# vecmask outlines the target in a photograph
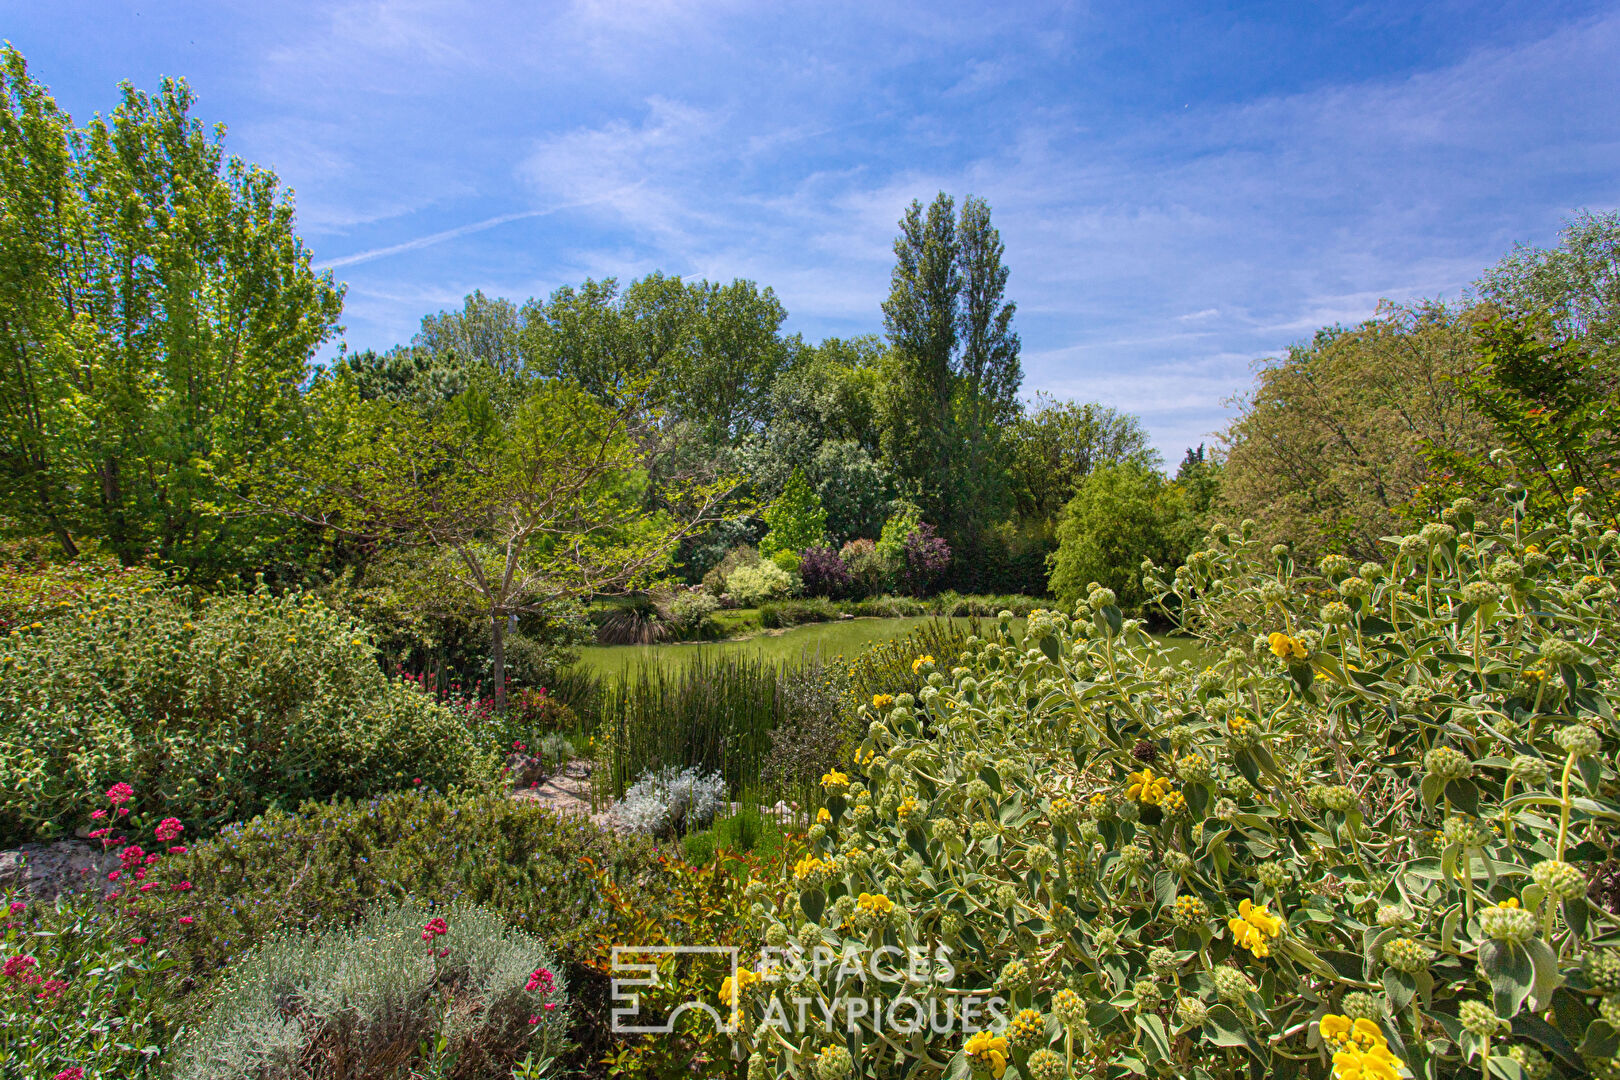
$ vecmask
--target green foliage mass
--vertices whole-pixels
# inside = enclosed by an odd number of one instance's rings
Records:
[[[0,641],[0,836],[6,842],[52,836],[86,824],[103,791],[122,781],[137,791],[136,810],[176,813],[194,827],[210,827],[306,799],[375,792],[419,779],[435,785],[463,782],[493,771],[487,749],[459,716],[409,684],[384,676],[366,629],[305,595],[274,596],[266,589],[196,601],[188,590],[147,585],[139,575],[118,575]]]
[[[229,482],[234,472],[298,430],[300,389],[309,359],[336,327],[343,295],[328,273],[317,275],[293,227],[293,202],[273,173],[224,156],[220,139],[191,114],[195,98],[183,81],[165,80],[155,96],[126,87],[113,113],[78,128],[28,72],[22,56],[8,45],[0,54],[0,253],[0,302],[6,328],[0,340],[0,510],[31,530],[54,537],[69,558],[94,539],[128,563],[152,552],[201,582],[300,561],[308,540],[284,522],[245,513]]]
[[[603,913],[585,858],[600,869],[623,869],[629,876],[646,861],[648,846],[641,841],[619,840],[580,817],[564,816],[504,793],[397,791],[369,800],[306,804],[295,812],[275,811],[230,827],[163,863],[165,878],[192,881],[194,889],[156,891],[135,896],[134,926],[172,950],[184,974],[211,979],[221,967],[281,930],[312,930],[359,920],[379,901],[412,897],[438,906],[461,900],[498,911],[508,923],[538,937],[567,960],[577,960],[592,950]],[[196,921],[182,930],[177,921],[183,915]]]
[[[952,668],[922,666],[924,686],[864,708],[865,737],[848,775],[825,784],[832,823],[810,832],[813,859],[797,863],[768,912],[765,941],[804,948],[950,947],[950,982],[884,986],[878,1007],[898,993],[941,1008],[969,991],[1033,1011],[998,1050],[1024,1075],[1068,1060],[1105,1062],[1125,1076],[1326,1076],[1335,1032],[1325,1015],[1363,1017],[1413,1076],[1459,1077],[1555,1060],[1566,1075],[1602,1075],[1620,1065],[1613,1017],[1620,977],[1607,875],[1620,840],[1620,775],[1615,774],[1620,534],[1576,508],[1565,521],[1526,519],[1513,497],[1492,507],[1460,501],[1441,520],[1383,544],[1379,563],[1328,556],[1313,571],[1255,535],[1219,531],[1169,580],[1150,568],[1151,588],[1207,630],[1208,665],[1172,665],[1105,589],[1094,590],[1074,616],[1035,612],[1022,636],[1003,623]],[[963,1076],[989,1053],[957,1032],[879,1039],[867,1014],[767,1025],[774,997],[870,998],[874,985],[827,966],[800,983],[764,983],[748,1004],[763,1075],[802,1075],[828,1046],[843,1047],[875,1075]]]
[[[807,481],[801,469],[795,468],[777,499],[763,514],[769,530],[759,545],[760,554],[768,559],[779,552],[800,552],[807,548],[819,545],[825,540],[827,514],[817,494]]]

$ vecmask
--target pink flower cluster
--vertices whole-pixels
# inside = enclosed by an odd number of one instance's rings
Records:
[[[59,978],[46,979],[38,970],[37,960],[31,956],[18,954],[8,957],[0,967],[0,976],[21,986],[34,988],[37,1000],[49,1002],[59,999],[68,987],[67,981]]]
[[[544,996],[550,996],[556,989],[554,976],[547,968],[535,969],[524,987],[527,992],[537,992]],[[557,1003],[553,1001],[548,1001],[543,1003],[542,1007],[545,1012],[553,1012],[557,1007]],[[529,1025],[537,1025],[542,1018],[542,1014],[532,1014],[529,1020]]]
[[[435,937],[449,933],[446,921],[440,917],[435,917],[424,925],[421,936],[423,941],[432,941]]]
[[[84,1080],[84,1070],[80,1067],[74,1066],[60,1072],[53,1077],[53,1080]]]
[[[162,887],[160,882],[147,880],[148,868],[161,859],[162,852],[148,852],[138,844],[130,843],[118,850],[120,868],[107,874],[108,881],[117,882],[127,873],[135,882],[141,882],[137,891],[143,894]],[[176,818],[168,817],[161,820],[152,832],[159,843],[170,844],[181,836],[186,827]],[[114,806],[118,815],[128,814],[128,808],[122,805],[134,798],[134,790],[128,783],[118,782],[105,792],[105,796]],[[126,844],[126,837],[114,835],[114,828],[106,827],[88,833],[90,837],[101,841],[104,849],[111,849]],[[172,892],[188,892],[195,886],[189,881],[182,881],[168,886]],[[168,855],[184,855],[188,849],[181,844],[167,847]],[[180,926],[189,927],[197,921],[191,915],[179,918]],[[107,810],[96,810],[90,815],[94,819],[107,819]],[[149,939],[145,937],[130,938],[131,945],[145,945]],[[121,894],[114,891],[108,899],[117,899]],[[129,908],[127,913],[135,916],[137,908]]]
[[[167,844],[178,838],[184,830],[184,826],[176,818],[170,817],[160,822],[154,830],[155,837],[160,841]]]

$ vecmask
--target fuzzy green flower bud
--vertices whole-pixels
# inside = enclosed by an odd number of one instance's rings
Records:
[[[1598,732],[1586,724],[1569,724],[1560,729],[1554,736],[1555,741],[1566,753],[1578,759],[1598,754],[1602,747],[1602,739]]]
[[[1321,608],[1319,614],[1320,620],[1323,624],[1333,626],[1342,626],[1349,623],[1353,614],[1349,606],[1341,601],[1332,601]]]
[[[1372,594],[1372,584],[1360,577],[1349,577],[1338,584],[1339,593],[1348,600],[1364,600]]]
[[[1097,955],[1105,955],[1113,952],[1118,947],[1119,935],[1117,930],[1111,927],[1100,927],[1093,931],[1093,943]]]
[[[1186,875],[1192,872],[1193,866],[1193,860],[1183,852],[1171,850],[1165,853],[1163,860],[1163,864],[1166,870],[1175,875]]]
[[[1515,1044],[1507,1048],[1507,1056],[1518,1064],[1527,1080],[1548,1080],[1552,1070],[1551,1064],[1542,1052],[1538,1048],[1528,1044]]]
[[[1287,588],[1281,583],[1274,580],[1266,580],[1259,588],[1259,596],[1262,602],[1268,605],[1281,605],[1287,598]]]
[[[1540,658],[1550,665],[1573,664],[1579,662],[1582,657],[1581,649],[1573,643],[1561,638],[1551,637],[1542,642],[1540,650]]]
[[[765,937],[766,943],[775,948],[782,948],[786,946],[789,938],[788,928],[780,923],[773,923],[766,928]]]
[[[823,1048],[818,1054],[814,1063],[814,1070],[817,1080],[846,1080],[854,1071],[853,1060],[848,1050],[842,1045],[835,1044]]]
[[[1199,999],[1192,997],[1181,997],[1177,1003],[1177,1013],[1183,1023],[1189,1027],[1198,1027],[1205,1023],[1208,1017],[1208,1007]]]
[[[1452,747],[1446,746],[1437,746],[1426,753],[1424,759],[1425,773],[1447,782],[1468,777],[1472,774],[1473,764],[1466,755]]]
[[[995,903],[1000,910],[1009,910],[1017,907],[1019,895],[1017,889],[1010,884],[1003,883],[997,886],[994,891]]]
[[[1229,1005],[1241,1005],[1245,1003],[1246,995],[1255,989],[1253,984],[1245,973],[1234,966],[1223,964],[1215,968],[1212,974],[1217,995],[1220,1001]]]
[[[1357,1019],[1379,1020],[1382,1016],[1383,1011],[1377,998],[1371,994],[1357,991],[1346,994],[1341,1003],[1340,1012],[1353,1021]]]
[[[1085,1002],[1073,989],[1065,988],[1058,991],[1053,997],[1051,1003],[1052,1011],[1062,1025],[1071,1031],[1082,1029],[1088,1026],[1087,1010]]]
[[[1124,871],[1132,874],[1141,872],[1147,865],[1150,855],[1146,849],[1134,844],[1128,844],[1120,849],[1119,856],[1119,862]]]
[[[1378,926],[1382,928],[1398,928],[1410,925],[1413,920],[1401,907],[1394,905],[1378,906],[1376,913],[1376,921]]]
[[[969,829],[971,836],[977,841],[986,840],[995,834],[997,830],[995,824],[989,821],[977,820],[970,824]]]
[[[1017,991],[1027,988],[1030,983],[1030,973],[1026,964],[1022,959],[1014,958],[1006,963],[1002,969],[997,984],[1000,988],[1012,991]]]
[[[1322,557],[1318,564],[1319,570],[1324,576],[1332,578],[1350,573],[1355,564],[1348,558],[1339,554],[1330,554]]]
[[[804,948],[810,949],[823,943],[823,936],[821,927],[815,922],[806,921],[801,924],[797,938],[799,945]]]
[[[1064,1080],[1068,1075],[1068,1068],[1063,1057],[1050,1049],[1043,1048],[1033,1051],[1028,1060],[1028,1073],[1032,1080]]]
[[[1532,869],[1532,877],[1535,883],[1543,889],[1547,896],[1556,901],[1572,900],[1585,896],[1588,884],[1579,870],[1569,863],[1555,860],[1546,860],[1535,865]]]
[[[1600,989],[1609,992],[1620,991],[1620,950],[1606,949],[1588,951],[1582,962],[1582,969],[1589,982]]]
[[[1459,1017],[1464,1029],[1479,1037],[1489,1037],[1494,1035],[1504,1026],[1504,1022],[1498,1017],[1493,1008],[1479,1001],[1470,1000],[1462,1002],[1459,1008]]]
[[[966,797],[971,800],[987,800],[991,797],[992,791],[987,782],[981,779],[975,778],[966,785],[965,792]]]
[[[1180,965],[1172,951],[1161,947],[1156,947],[1150,951],[1148,958],[1148,966],[1154,975],[1162,979],[1167,979],[1177,971]]]
[[[1273,861],[1269,861],[1259,865],[1256,869],[1256,878],[1261,885],[1273,890],[1279,890],[1285,888],[1291,880],[1291,875],[1288,869],[1283,864]]]
[[[1019,1049],[1029,1049],[1038,1045],[1044,1041],[1045,1029],[1045,1020],[1041,1013],[1033,1008],[1025,1008],[1018,1011],[1008,1024],[1004,1034],[1013,1047]]]
[[[1382,954],[1385,962],[1397,971],[1408,974],[1416,974],[1426,969],[1433,956],[1432,950],[1416,940],[1406,937],[1400,937],[1387,942],[1383,945]]]
[[[1239,809],[1236,803],[1231,798],[1221,797],[1216,802],[1213,808],[1213,814],[1217,819],[1230,822],[1235,818]]]
[[[1537,921],[1534,912],[1518,906],[1516,901],[1507,901],[1500,904],[1483,908],[1480,913],[1481,930],[1491,939],[1521,945],[1536,935]]]
[[[1517,755],[1510,764],[1509,771],[1514,780],[1525,787],[1541,787],[1547,782],[1549,770],[1546,762],[1538,758],[1525,755]]]
[[[1161,999],[1162,993],[1158,984],[1152,979],[1143,978],[1135,981],[1132,988],[1132,992],[1141,1007],[1148,1008],[1157,1004]]]
[[[1443,823],[1442,831],[1447,844],[1460,844],[1465,850],[1480,850],[1490,841],[1490,833],[1483,824],[1476,820],[1459,814],[1454,814],[1447,817]]]
[[[1349,787],[1342,785],[1315,785],[1307,791],[1307,802],[1320,809],[1345,813],[1357,802],[1354,793]]]
[[[1612,993],[1605,996],[1601,1001],[1599,1007],[1599,1016],[1613,1026],[1620,1026],[1620,993]]]
[[[1460,596],[1465,602],[1479,607],[1499,601],[1501,595],[1497,587],[1489,582],[1475,581],[1464,585],[1460,591]]]
[[[1456,530],[1449,525],[1443,523],[1431,522],[1420,530],[1419,535],[1426,544],[1433,545],[1448,543],[1456,537]]]
[[[1090,606],[1094,609],[1116,605],[1117,600],[1116,594],[1110,589],[1103,587],[1098,587],[1091,590],[1087,599]]]

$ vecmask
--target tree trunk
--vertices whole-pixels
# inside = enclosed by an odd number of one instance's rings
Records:
[[[505,637],[507,622],[506,615],[497,611],[491,616],[492,648],[492,660],[495,708],[499,711],[504,711],[506,704]]]

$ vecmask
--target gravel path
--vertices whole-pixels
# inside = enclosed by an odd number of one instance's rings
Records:
[[[534,802],[560,813],[586,816],[592,823],[604,828],[612,828],[607,811],[592,814],[590,795],[590,763],[584,760],[572,759],[560,770],[537,787],[521,789],[514,793],[514,798]]]

